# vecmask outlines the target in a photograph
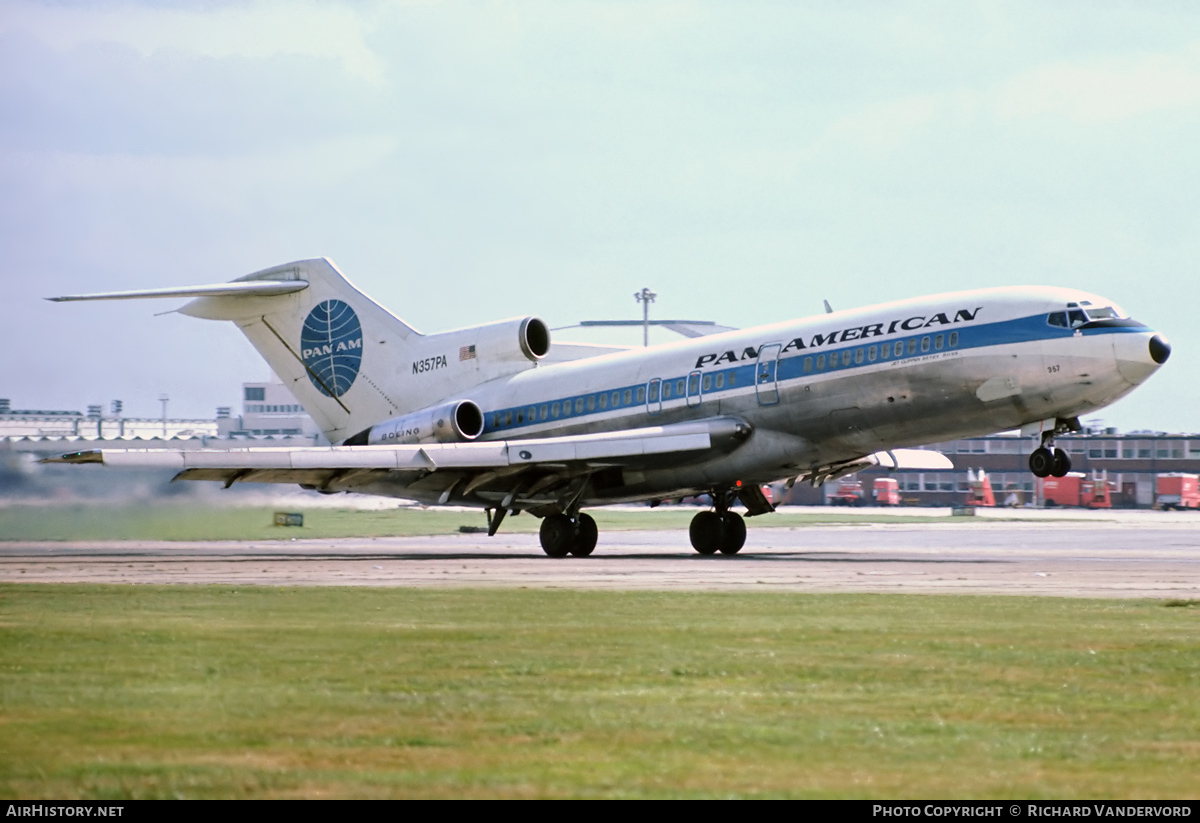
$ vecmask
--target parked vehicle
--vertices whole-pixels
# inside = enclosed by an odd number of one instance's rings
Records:
[[[829,499],[829,504],[836,506],[865,506],[865,495],[862,482],[856,479],[844,479],[839,482],[838,490],[832,493]]]
[[[874,505],[879,506],[897,506],[901,504],[901,499],[898,481],[894,477],[875,478],[873,488]]]
[[[1072,472],[1060,478],[1049,477],[1042,481],[1042,495],[1045,506],[1062,506],[1092,508],[1112,508],[1112,493],[1116,491],[1115,484],[1107,480],[1107,471],[1102,472],[1093,472],[1091,476],[1078,472]]]
[[[996,507],[995,499],[991,481],[982,467],[977,473],[968,468],[968,484],[969,490],[966,505],[972,507]]]
[[[1175,473],[1159,474],[1156,479],[1156,494],[1155,507],[1165,510],[1193,509],[1200,508],[1200,476],[1193,474]]]

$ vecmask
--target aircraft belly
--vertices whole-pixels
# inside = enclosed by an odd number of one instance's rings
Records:
[[[688,465],[644,471],[644,488],[651,489],[695,488],[703,489],[723,485],[729,485],[739,480],[746,482],[769,482],[796,474],[799,469],[807,467],[813,460],[815,453],[812,443],[801,437],[759,426],[746,443],[730,454],[716,457],[707,454],[705,460]]]

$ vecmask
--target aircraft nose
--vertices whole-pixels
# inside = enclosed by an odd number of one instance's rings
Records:
[[[1149,340],[1149,353],[1154,362],[1160,365],[1165,364],[1171,353],[1171,345],[1160,335],[1156,334]]]
[[[1121,376],[1132,385],[1138,385],[1143,382],[1168,360],[1172,347],[1162,335],[1152,332],[1147,333],[1113,335],[1113,345],[1117,368]]]

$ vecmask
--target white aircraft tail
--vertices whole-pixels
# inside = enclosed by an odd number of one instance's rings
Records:
[[[57,301],[192,297],[179,311],[189,316],[235,322],[334,445],[366,433],[375,425],[449,399],[491,379],[532,367],[550,352],[549,328],[537,317],[518,318],[426,336],[412,328],[354,287],[326,257],[290,262],[218,284],[49,298]]]
[[[327,258],[318,258],[287,263],[247,275],[225,286],[237,288],[243,283],[248,291],[212,294],[198,290],[177,292],[197,296],[178,311],[191,316],[234,322],[334,444],[378,422],[420,407],[428,398],[405,398],[397,382],[395,366],[422,337],[419,333],[354,287]],[[276,291],[290,286],[295,289],[281,294]]]

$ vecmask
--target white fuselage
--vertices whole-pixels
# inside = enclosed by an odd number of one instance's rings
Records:
[[[1127,319],[1101,297],[1078,291],[1046,287],[1019,287],[958,292],[879,305],[553,365],[538,364],[443,398],[473,400],[485,413],[483,440],[532,438],[636,428],[717,417],[735,417],[751,425],[754,434],[730,453],[696,462],[673,460],[630,472],[587,503],[667,497],[743,482],[764,483],[873,452],[999,431],[1047,419],[1070,419],[1110,404],[1144,381],[1160,365],[1150,353],[1155,331]],[[346,489],[436,500],[446,484],[398,478],[390,482]],[[1079,306],[1090,307],[1106,318],[1088,322]]]

